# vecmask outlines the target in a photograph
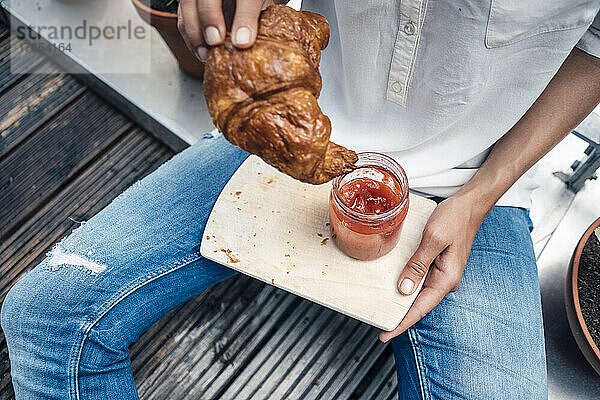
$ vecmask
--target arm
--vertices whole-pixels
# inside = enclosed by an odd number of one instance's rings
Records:
[[[544,91],[528,111],[514,127],[497,142],[487,159],[473,178],[461,189],[457,195],[483,200],[489,211],[497,201],[514,183],[522,175],[557,144],[585,118],[593,110],[600,100],[600,59],[589,55],[575,48]]]
[[[390,332],[382,332],[379,337],[384,342],[402,333],[433,309],[447,293],[457,289],[476,233],[487,214],[503,194],[532,166],[558,143],[590,113],[600,101],[600,59],[587,54],[580,50],[574,49],[543,92],[524,115],[494,146],[488,157],[473,177],[455,194],[439,204],[426,225],[420,245],[405,267],[398,281],[400,293],[411,294],[415,289],[416,283],[429,271],[428,276],[421,291],[410,310],[396,329]]]

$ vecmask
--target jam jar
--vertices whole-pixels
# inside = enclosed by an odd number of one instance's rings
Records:
[[[405,171],[395,160],[381,153],[369,152],[358,153],[357,168],[350,173],[334,178],[329,200],[329,213],[332,238],[338,248],[351,257],[362,260],[370,260],[383,256],[392,250],[398,242],[402,225],[407,214],[409,205],[409,192],[408,181]]]

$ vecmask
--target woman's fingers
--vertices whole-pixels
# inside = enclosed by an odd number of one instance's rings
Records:
[[[208,51],[207,47],[222,44],[226,36],[226,29],[221,0],[181,0],[178,12],[178,27],[184,38],[186,44],[202,61],[206,61]],[[231,31],[232,43],[238,48],[249,48],[256,40],[258,20],[263,4],[262,0],[237,0],[235,14]]]
[[[410,295],[415,291],[417,286],[425,276],[434,260],[442,253],[447,246],[447,242],[437,233],[426,227],[419,246],[413,255],[406,264],[398,280],[398,290],[405,295]]]
[[[195,54],[204,62],[206,59],[207,51],[202,32],[202,27],[198,12],[198,5],[197,0],[180,0],[178,12],[178,27],[188,47]]]
[[[251,47],[256,38],[258,21],[262,6],[262,1],[252,0],[237,0],[236,5],[236,10],[231,31],[232,33],[232,42],[236,47],[245,48]]]
[[[226,31],[222,8],[221,0],[192,0],[197,2],[197,11],[201,26],[204,39],[207,45],[214,46],[222,43],[225,37]]]
[[[443,262],[452,263],[443,265],[439,269],[437,264],[431,270],[427,277],[422,290],[418,295],[407,313],[399,325],[392,331],[382,331],[380,334],[380,340],[385,342],[401,334],[420,320],[441,302],[445,295],[452,291],[460,284],[460,280],[462,273],[462,269],[459,263],[454,260],[447,259]]]
[[[442,288],[432,287],[424,287],[415,300],[415,301],[399,325],[393,331],[382,331],[379,336],[381,341],[385,343],[389,340],[401,334],[417,322],[433,309],[443,298],[449,291]]]
[[[186,46],[191,53],[195,55],[200,61],[205,62],[207,55],[207,50],[204,45],[202,37],[200,37],[200,41],[201,41],[203,45],[197,46],[192,45],[190,38],[186,31],[186,26],[183,15],[183,10],[181,6],[178,9],[178,18],[177,25]]]
[[[206,61],[208,51],[207,46],[217,45],[223,42],[225,35],[225,24],[221,4],[221,0],[181,0],[178,11],[178,26],[187,45],[202,61]]]

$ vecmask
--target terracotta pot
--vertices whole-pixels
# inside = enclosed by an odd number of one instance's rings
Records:
[[[567,315],[570,327],[574,337],[579,347],[586,359],[597,373],[600,375],[600,351],[598,347],[594,342],[590,334],[582,314],[579,298],[578,287],[578,270],[581,256],[583,249],[589,238],[600,224],[600,217],[587,229],[581,238],[572,256],[567,277],[566,304]]]
[[[204,72],[204,66],[187,47],[177,27],[177,14],[165,12],[155,10],[141,3],[140,0],[132,0],[140,16],[157,30],[177,60],[184,72],[195,78],[202,79]]]

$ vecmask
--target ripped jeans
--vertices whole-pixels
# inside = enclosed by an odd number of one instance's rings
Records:
[[[138,398],[130,366],[129,347],[147,329],[170,310],[210,287],[232,276],[235,272],[205,259],[198,252],[206,220],[222,187],[248,155],[219,137],[202,141],[180,153],[149,176],[134,184],[107,207],[60,242],[43,262],[17,283],[7,295],[2,310],[1,321],[8,345],[14,389],[18,400],[41,399],[117,399],[126,400]],[[509,207],[495,207],[485,220],[477,235],[459,290],[446,296],[436,308],[406,333],[392,341],[399,379],[399,396],[403,399],[546,399],[546,375],[541,308],[536,265],[529,233],[529,218],[526,210]]]

